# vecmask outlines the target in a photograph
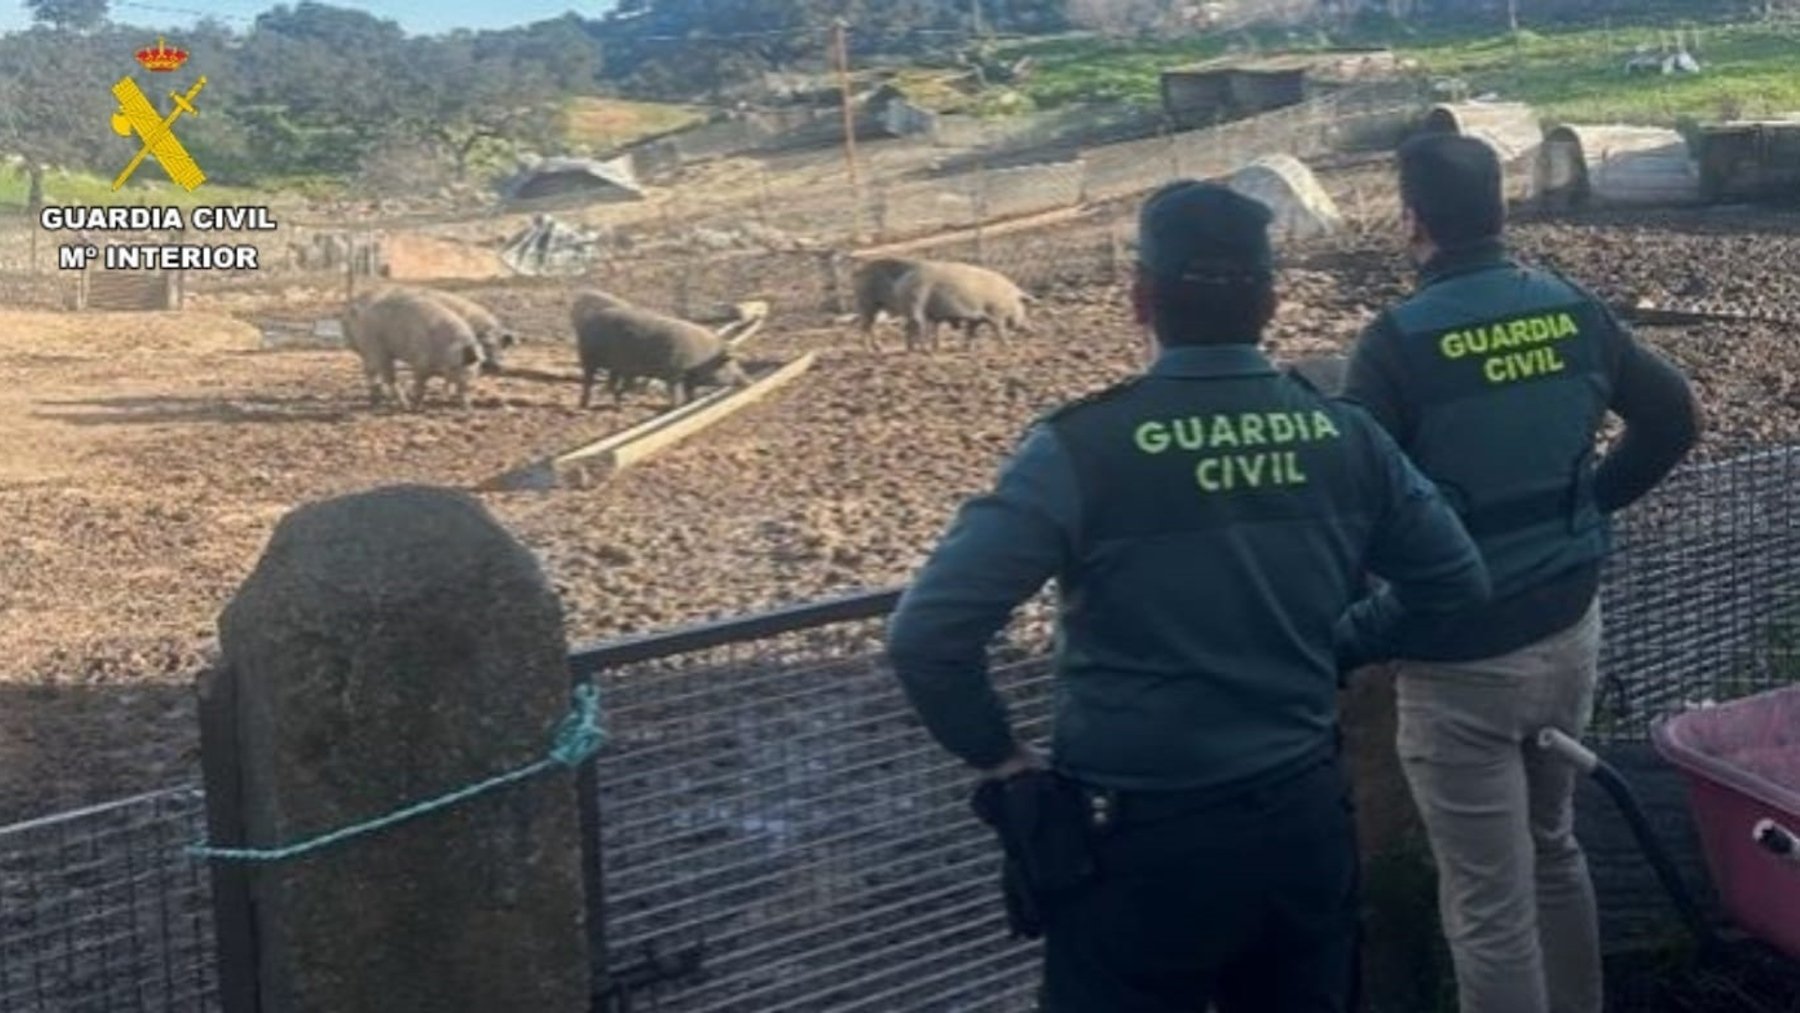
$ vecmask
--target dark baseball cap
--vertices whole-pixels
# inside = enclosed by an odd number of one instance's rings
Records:
[[[1140,209],[1137,259],[1152,276],[1168,280],[1208,280],[1239,277],[1265,277],[1273,273],[1274,257],[1268,229],[1274,217],[1265,205],[1220,184],[1186,180],[1167,185],[1152,195]]]

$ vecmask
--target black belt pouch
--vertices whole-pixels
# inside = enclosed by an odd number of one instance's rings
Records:
[[[1035,770],[1000,781],[983,782],[973,794],[972,807],[977,816],[997,833],[1005,854],[1001,879],[1010,929],[1017,938],[1036,939],[1042,936],[1046,920],[1059,904],[1097,875],[1087,802],[1079,786],[1051,771]]]

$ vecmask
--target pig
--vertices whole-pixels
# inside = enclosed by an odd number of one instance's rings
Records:
[[[589,289],[578,290],[573,299],[570,318],[572,327],[578,332],[581,320],[587,316],[609,308],[624,307],[630,305],[626,300],[598,289]]]
[[[391,288],[353,300],[346,308],[342,320],[346,341],[362,361],[372,404],[379,407],[384,393],[391,394],[403,408],[421,409],[427,381],[438,376],[454,387],[460,404],[466,409],[471,406],[469,387],[471,371],[483,363],[482,346],[467,323],[448,308],[420,292]],[[395,383],[395,361],[406,363],[413,378],[410,398],[402,395]]]
[[[582,319],[610,308],[625,307],[631,305],[627,300],[602,290],[590,288],[578,291],[574,296],[570,315],[571,327],[579,336]],[[629,392],[641,391],[649,382],[648,378],[637,378],[628,385]]]
[[[474,301],[453,292],[421,288],[419,292],[445,306],[464,320],[481,344],[484,357],[482,368],[483,373],[497,374],[503,371],[502,350],[512,348],[517,342],[516,334],[509,328],[503,325],[493,313]]]
[[[909,272],[924,262],[900,258],[880,258],[867,261],[856,270],[853,285],[859,325],[861,330],[865,349],[873,350],[875,346],[873,331],[875,324],[883,312],[897,318],[903,315],[903,306],[896,300],[895,285]]]
[[[926,262],[911,269],[896,284],[895,295],[906,321],[908,350],[916,350],[923,336],[929,339],[934,351],[938,346],[938,325],[946,322],[960,325],[970,345],[981,323],[992,325],[1001,343],[1008,340],[1009,329],[1027,329],[1026,305],[1034,300],[1003,274],[976,266],[954,262]]]
[[[608,375],[608,387],[618,404],[628,383],[646,377],[661,380],[669,389],[672,407],[680,407],[699,386],[746,386],[749,380],[720,336],[699,325],[628,304],[603,305],[590,300],[573,314],[583,382],[580,405],[589,407],[596,374],[604,368]]]

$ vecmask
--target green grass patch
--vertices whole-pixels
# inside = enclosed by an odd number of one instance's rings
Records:
[[[1548,120],[1593,123],[1615,122],[1672,125],[1686,118],[1706,120],[1740,116],[1769,116],[1800,112],[1800,25],[1741,25],[1694,28],[1689,45],[1703,67],[1700,75],[1626,75],[1624,67],[1638,45],[1656,46],[1668,32],[1654,28],[1594,29],[1541,34],[1533,32],[1435,44],[1404,52],[1434,75],[1460,77],[1477,93],[1491,91],[1536,105]]]
[[[1152,42],[1065,37],[1010,46],[1008,55],[1031,53],[1039,66],[1024,90],[1040,108],[1077,102],[1159,102],[1159,74],[1167,68],[1225,55],[1232,46],[1264,52],[1315,49],[1334,44],[1391,45],[1433,77],[1456,77],[1468,82],[1474,95],[1489,92],[1538,106],[1548,120],[1597,123],[1614,122],[1673,125],[1685,119],[1709,120],[1739,116],[1760,117],[1800,112],[1800,26],[1776,24],[1706,25],[1685,30],[1704,71],[1698,75],[1627,75],[1623,67],[1638,45],[1658,45],[1674,26],[1563,29],[1475,35],[1445,29],[1380,37],[1364,32],[1337,41],[1322,35],[1274,32],[1221,34]]]
[[[909,68],[898,70],[888,82],[906,96],[908,101],[923,108],[943,113],[955,113],[968,112],[978,104],[978,98],[964,87],[959,86],[959,82],[965,75],[958,71],[928,68]]]
[[[1020,44],[1006,49],[1008,58],[1029,54],[1035,58],[1036,68],[1020,89],[1041,109],[1077,103],[1127,102],[1152,103],[1160,101],[1159,75],[1163,69],[1224,55],[1230,42],[1223,35],[1155,42],[1134,42],[1089,38],[1060,38],[1043,42]]]
[[[569,143],[601,151],[626,145],[641,139],[672,132],[703,121],[706,117],[704,110],[684,105],[585,96],[570,99],[565,109],[566,118],[565,137]]]
[[[155,165],[146,165],[119,191],[113,192],[111,179],[88,173],[52,170],[45,175],[43,184],[46,200],[58,203],[113,206],[144,205],[189,207],[218,204],[265,204],[277,190],[226,186],[207,182],[191,193],[165,179],[157,179]],[[25,207],[29,195],[29,178],[21,169],[0,167],[0,206]]]

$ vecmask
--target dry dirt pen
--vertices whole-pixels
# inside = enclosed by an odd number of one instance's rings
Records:
[[[399,480],[471,486],[518,464],[648,417],[663,406],[659,392],[582,413],[574,386],[503,378],[483,387],[474,412],[372,413],[353,359],[341,350],[261,348],[256,330],[220,315],[178,315],[8,316],[0,331],[0,416],[11,435],[0,478],[0,587],[9,621],[0,633],[0,823],[188,781],[194,768],[189,680],[211,653],[212,621],[282,513],[298,502]],[[926,357],[862,354],[832,317],[832,281],[817,256],[743,256],[615,269],[595,282],[664,308],[693,307],[767,296],[776,315],[747,351],[771,363],[816,349],[821,361],[797,386],[597,490],[488,496],[489,506],[541,556],[563,594],[575,640],[625,636],[902,581],[965,494],[978,490],[1036,412],[1131,372],[1139,350],[1114,278],[1121,208],[1042,230],[981,237],[983,255],[1045,294],[1036,332],[1018,345]],[[883,953],[922,938],[969,955],[971,991],[933,1008],[986,1009],[993,996],[1022,996],[1021,952],[993,936],[982,837],[938,825],[962,811],[956,773],[911,728],[874,653],[878,627],[869,619],[631,666],[607,677],[620,744],[602,760],[620,960],[655,978],[698,951],[710,975],[662,991],[693,990],[692,1009],[762,997],[864,998],[941,970],[931,947]],[[1632,528],[1608,592],[1614,627],[1602,728],[1630,739],[1650,712],[1691,697],[1732,694],[1790,673],[1794,647],[1770,631],[1794,599],[1794,455],[1741,459],[1749,450],[1800,440],[1800,348],[1781,326],[1735,323],[1642,331],[1694,375],[1710,426],[1700,463]],[[68,1009],[206,1009],[204,879],[170,848],[197,832],[195,797],[179,792],[0,835],[0,908],[23,914],[0,929],[3,996],[104,964],[93,998]],[[1696,213],[1520,222],[1520,245],[1620,300],[1799,307],[1800,222]],[[1284,273],[1286,304],[1269,342],[1280,357],[1339,346],[1410,281],[1393,242],[1375,233],[1289,252]],[[486,301],[530,339],[514,361],[534,370],[572,373],[563,282],[468,283],[453,286]],[[338,298],[325,287],[277,305],[246,299],[237,312],[305,320]],[[840,767],[897,790],[876,795]]]
[[[332,349],[261,349],[255,329],[222,315],[12,315],[0,332],[0,359],[11,382],[0,393],[10,449],[0,465],[0,569],[8,613],[0,687],[0,821],[164,786],[191,769],[192,726],[185,682],[210,650],[214,617],[280,515],[297,502],[389,482],[416,481],[471,487],[521,464],[646,419],[664,404],[657,392],[580,412],[575,386],[504,378],[483,386],[474,412],[371,413],[353,357]],[[984,237],[984,258],[1044,294],[1034,333],[1011,349],[984,344],[933,358],[898,355],[898,329],[883,325],[884,355],[866,356],[834,316],[833,273],[818,255],[737,255],[615,268],[592,281],[655,306],[699,312],[743,298],[768,298],[774,316],[745,352],[768,364],[817,349],[821,360],[797,385],[600,490],[490,496],[489,503],[540,553],[563,589],[578,637],[617,636],[904,579],[962,497],[990,482],[993,468],[1036,412],[1131,372],[1140,354],[1115,277],[1117,242],[1130,206],[1114,204],[1050,229]],[[1800,220],[1686,213],[1519,223],[1518,238],[1527,255],[1551,261],[1613,299],[1800,307],[1789,264],[1800,262]],[[1643,336],[1689,369],[1708,415],[1704,458],[1800,439],[1800,350],[1788,329],[1763,323],[1644,329]],[[1377,307],[1406,292],[1410,276],[1389,236],[1378,232],[1289,251],[1272,349],[1285,357],[1342,346]],[[446,283],[488,302],[528,339],[512,361],[533,370],[573,374],[565,281]],[[332,310],[341,295],[324,284],[275,298],[195,285],[190,303],[259,320],[303,321]],[[930,253],[973,257],[974,238]]]

